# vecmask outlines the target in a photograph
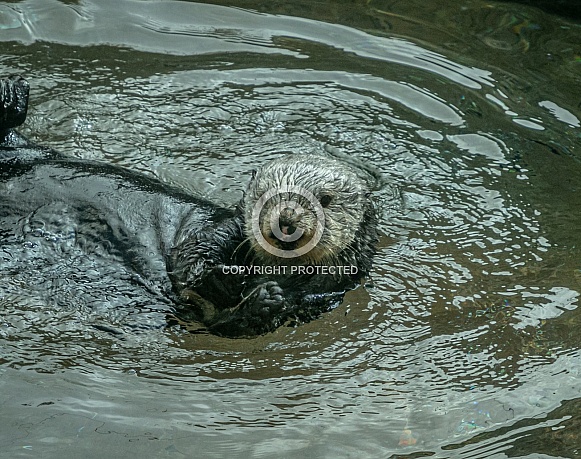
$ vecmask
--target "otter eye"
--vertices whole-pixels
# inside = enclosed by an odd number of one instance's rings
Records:
[[[332,200],[332,196],[328,194],[325,194],[320,197],[319,201],[322,207],[325,208],[330,204]]]

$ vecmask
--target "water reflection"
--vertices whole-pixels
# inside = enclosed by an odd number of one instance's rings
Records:
[[[0,58],[2,72],[24,71],[33,83],[33,106],[25,133],[70,155],[115,162],[149,173],[227,205],[238,200],[253,167],[279,154],[312,152],[353,156],[381,172],[387,185],[375,194],[382,208],[381,239],[375,269],[366,286],[349,293],[341,307],[308,324],[249,340],[227,340],[178,328],[143,331],[141,326],[166,320],[164,298],[124,281],[123,273],[78,264],[54,272],[47,282],[36,283],[29,259],[0,251],[0,335],[3,393],[18,396],[5,402],[5,450],[46,446],[41,439],[56,438],[67,444],[91,444],[107,432],[111,455],[126,449],[188,455],[193,445],[207,457],[285,455],[383,457],[394,453],[499,455],[506,444],[518,450],[519,437],[573,423],[567,421],[579,391],[578,285],[579,273],[577,190],[581,180],[577,157],[579,121],[574,108],[537,73],[529,84],[530,70],[470,61],[470,53],[453,59],[407,40],[331,23],[186,2],[104,2],[63,3],[30,1],[0,4],[0,38],[6,45]],[[466,33],[484,37],[476,29],[482,15],[505,31],[504,11],[474,7]],[[81,281],[95,292],[94,303],[80,305],[76,300]],[[377,16],[397,24],[405,18],[383,13],[386,6],[371,2]],[[126,439],[147,439],[149,446],[129,445]],[[440,27],[448,18],[437,17],[429,27]],[[25,405],[30,427],[19,422]],[[536,29],[524,38],[547,37]],[[56,440],[47,451],[59,452]],[[522,53],[518,45],[505,52]],[[511,41],[522,38],[508,30]]]

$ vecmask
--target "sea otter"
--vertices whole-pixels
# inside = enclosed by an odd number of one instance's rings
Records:
[[[167,300],[172,313],[184,320],[200,321],[211,333],[231,337],[264,334],[289,321],[294,323],[308,321],[340,303],[346,290],[354,287],[370,269],[376,241],[376,217],[368,182],[356,168],[334,159],[310,155],[286,155],[265,164],[252,174],[244,196],[235,209],[226,209],[195,197],[151,177],[114,165],[66,157],[53,150],[35,145],[12,129],[25,122],[29,87],[22,77],[11,77],[0,83],[0,268],[18,271],[22,260],[33,260],[27,265],[44,269],[49,261],[93,270],[100,280],[109,275],[145,285]]]

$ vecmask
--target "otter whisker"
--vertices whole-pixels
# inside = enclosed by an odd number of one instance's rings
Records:
[[[247,237],[245,237],[235,248],[232,253],[230,259],[233,260],[236,258],[237,254],[238,251],[248,242],[250,242],[250,239]],[[249,253],[248,251],[245,255],[244,260],[245,260]]]

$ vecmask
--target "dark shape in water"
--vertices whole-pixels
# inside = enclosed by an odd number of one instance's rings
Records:
[[[269,332],[290,320],[305,322],[338,305],[347,289],[352,288],[370,268],[376,239],[376,220],[367,185],[349,166],[335,160],[313,156],[289,155],[266,164],[252,177],[245,196],[236,209],[225,209],[191,196],[158,180],[114,165],[65,157],[54,150],[35,145],[12,129],[25,121],[28,98],[28,83],[20,77],[11,77],[0,82],[0,257],[3,269],[27,276],[24,282],[35,282],[33,270],[48,267],[51,288],[57,287],[45,295],[59,295],[59,285],[74,279],[53,279],[63,266],[65,275],[73,277],[76,270],[93,270],[89,288],[67,289],[69,304],[92,304],[105,309],[117,291],[130,292],[137,284],[156,294],[166,313],[174,313],[183,320],[200,321],[213,333],[225,336],[250,336]],[[255,219],[255,205],[263,194],[281,186],[307,190],[316,199],[323,197],[326,225],[318,243],[310,252],[288,259],[272,255],[255,236],[256,227],[279,251],[285,242],[273,240],[269,224],[280,200],[296,199],[302,206],[288,226],[301,229],[306,234],[294,243],[299,249],[308,244],[316,229],[316,204],[290,193],[275,193]],[[290,271],[308,265],[325,266],[323,272],[295,274]],[[241,266],[263,271],[243,274],[237,269],[228,271],[224,266]],[[342,273],[337,267],[354,266]]]

